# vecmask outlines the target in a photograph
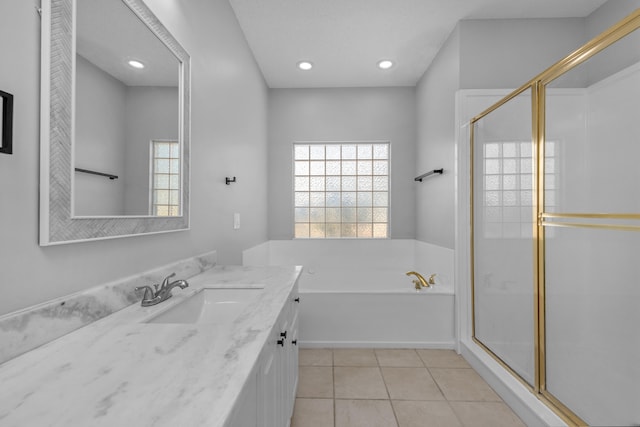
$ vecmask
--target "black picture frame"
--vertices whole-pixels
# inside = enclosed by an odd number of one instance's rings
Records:
[[[0,90],[1,106],[2,104],[1,115],[0,142],[0,153],[11,154],[13,153],[13,143],[12,139],[13,131],[13,95],[9,93]]]

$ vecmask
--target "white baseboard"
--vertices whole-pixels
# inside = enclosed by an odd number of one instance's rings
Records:
[[[393,342],[371,341],[299,341],[300,348],[406,348],[429,349],[454,349],[455,345],[455,341],[441,342]]]

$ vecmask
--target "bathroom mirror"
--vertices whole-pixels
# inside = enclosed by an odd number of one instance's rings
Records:
[[[189,55],[141,0],[44,0],[42,7],[41,183],[40,204],[40,245],[47,245],[182,230],[189,227],[189,75]]]

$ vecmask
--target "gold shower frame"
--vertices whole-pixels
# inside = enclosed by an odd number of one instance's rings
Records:
[[[569,227],[611,229],[629,231],[640,231],[640,225],[625,225],[605,222],[601,223],[583,222],[583,220],[640,220],[640,214],[590,213],[552,213],[544,212],[545,114],[546,86],[551,82],[636,30],[640,27],[640,8],[569,55],[556,63],[470,120],[470,231],[471,321],[473,341],[482,348],[566,422],[571,426],[582,426],[587,425],[582,419],[548,391],[546,387],[545,306],[545,236],[543,227]],[[531,94],[533,160],[534,158],[533,213],[535,219],[532,242],[534,251],[533,303],[534,307],[534,382],[532,386],[486,345],[476,337],[475,307],[474,212],[474,131],[477,122],[519,95],[529,91]]]

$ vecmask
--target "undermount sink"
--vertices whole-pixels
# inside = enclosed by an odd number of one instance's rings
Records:
[[[241,311],[263,291],[264,286],[252,285],[245,287],[205,287],[183,301],[156,315],[146,321],[146,323],[180,323],[184,324],[205,323],[217,323],[232,320],[239,315]]]

